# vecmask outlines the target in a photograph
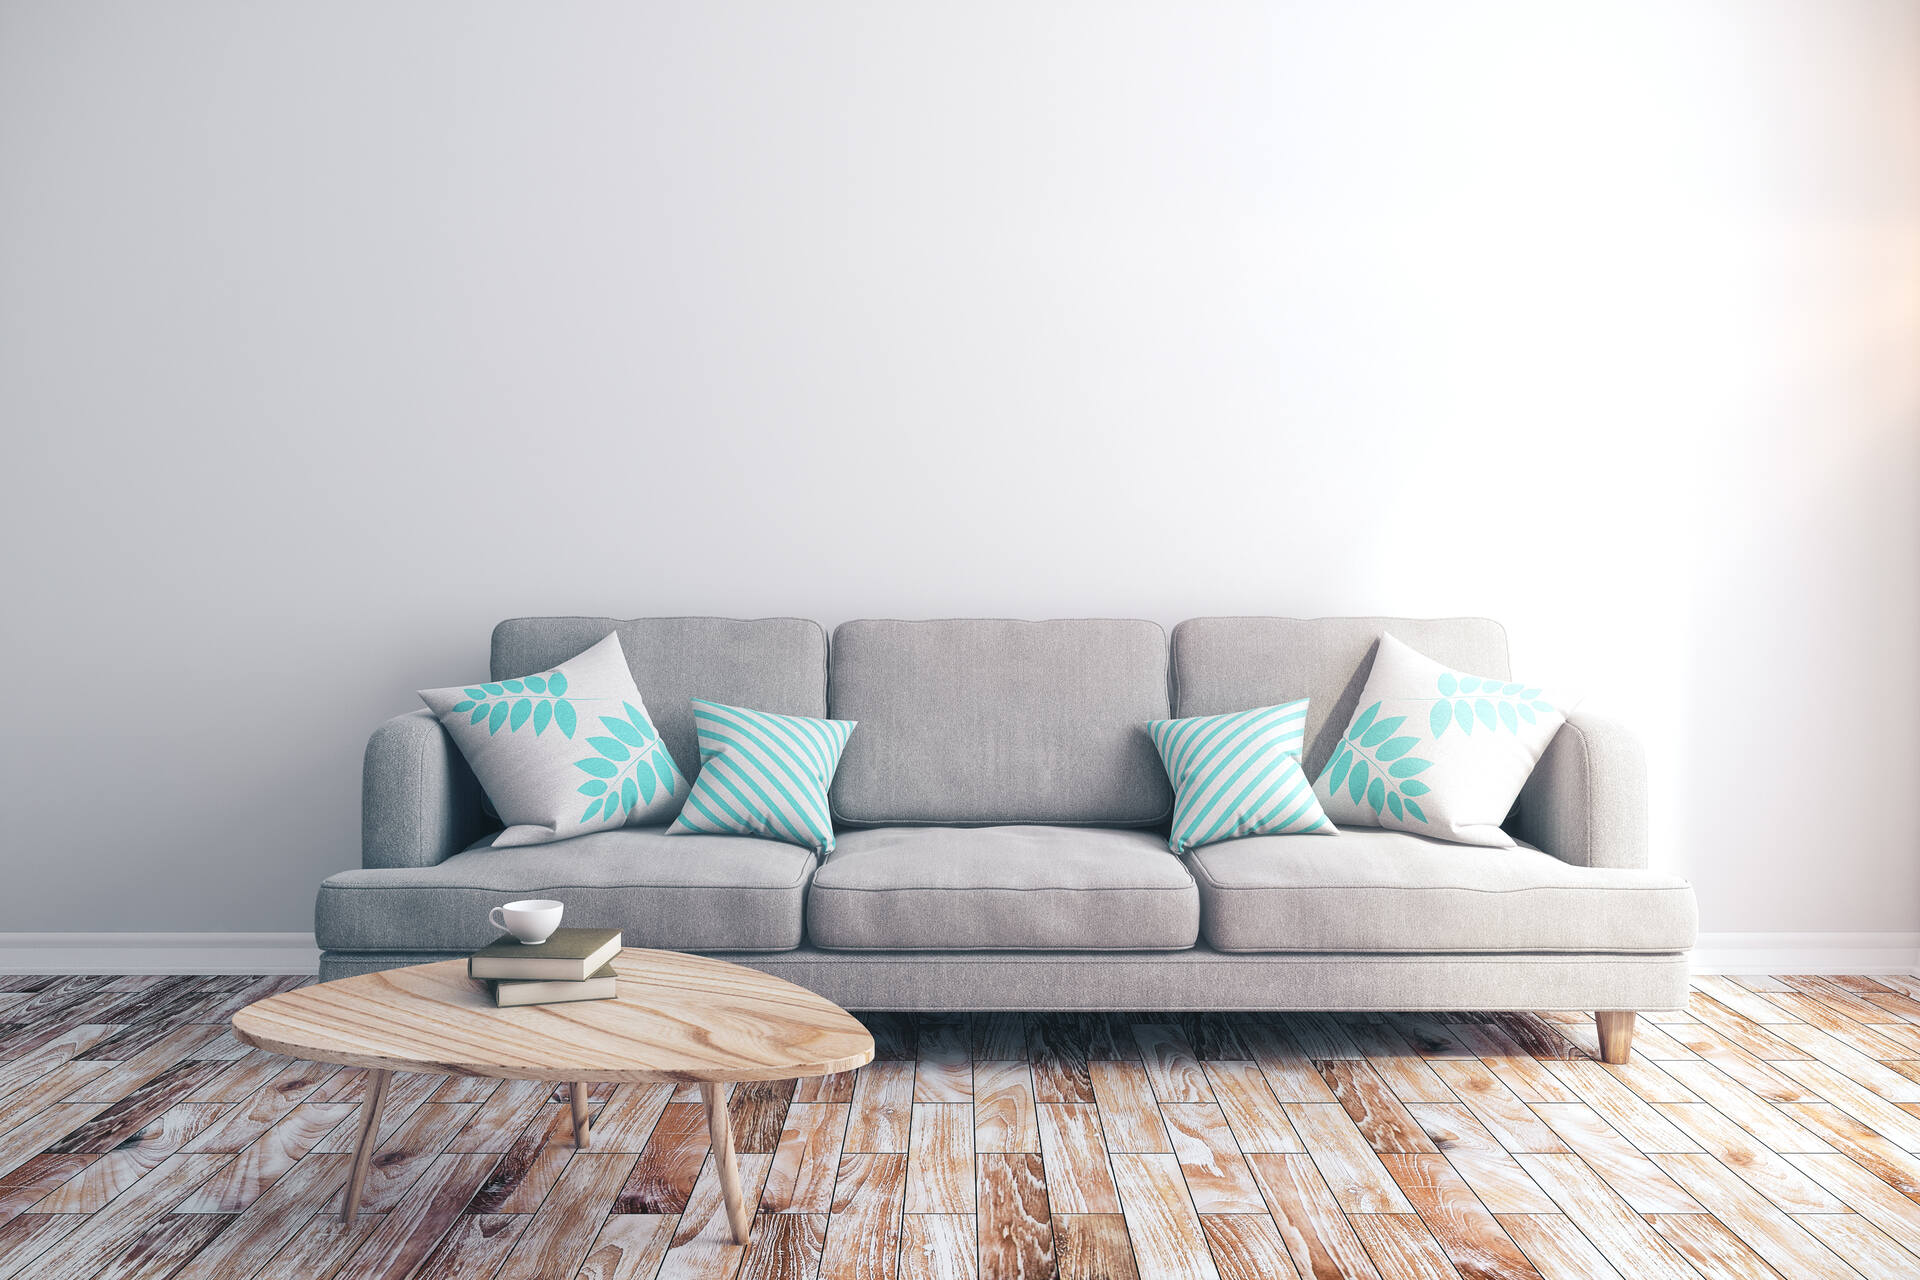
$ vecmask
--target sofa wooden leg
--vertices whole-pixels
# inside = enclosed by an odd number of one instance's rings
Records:
[[[1626,1064],[1629,1058],[1636,1016],[1634,1012],[1598,1011],[1595,1015],[1602,1060],[1609,1064]]]

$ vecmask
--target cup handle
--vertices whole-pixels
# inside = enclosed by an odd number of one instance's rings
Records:
[[[489,920],[496,928],[506,931],[506,926],[503,914],[503,907],[494,907],[489,914]]]

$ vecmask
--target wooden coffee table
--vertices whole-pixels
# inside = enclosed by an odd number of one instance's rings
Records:
[[[792,983],[728,962],[676,952],[628,948],[612,960],[619,981],[616,1000],[497,1009],[481,984],[467,977],[464,959],[419,965],[316,984],[269,997],[240,1010],[232,1019],[233,1035],[245,1044],[296,1058],[370,1069],[342,1218],[353,1221],[378,1133],[381,1111],[393,1071],[569,1083],[576,1146],[588,1147],[588,1085],[600,1082],[696,1082],[705,1106],[718,1177],[735,1241],[745,1244],[752,1216],[743,1196],[727,1109],[725,1083],[824,1075],[853,1069],[872,1060],[875,1045],[865,1027],[838,1006]]]

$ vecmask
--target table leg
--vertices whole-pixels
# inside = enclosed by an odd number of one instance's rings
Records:
[[[381,1114],[390,1084],[391,1071],[375,1070],[368,1077],[360,1112],[358,1135],[342,1210],[342,1221],[349,1223],[355,1222],[369,1165],[378,1137]]]
[[[575,1141],[577,1149],[588,1149],[590,1142],[589,1114],[588,1109],[590,1085],[576,1082],[569,1085]]]
[[[750,1213],[744,1202],[743,1190],[733,1141],[724,1084],[704,1082],[698,1086],[705,1105],[714,1160],[732,1234],[736,1244],[746,1245],[749,1235]]]

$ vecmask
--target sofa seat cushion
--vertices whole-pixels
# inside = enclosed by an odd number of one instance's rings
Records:
[[[615,829],[549,845],[504,849],[473,847],[431,867],[350,870],[323,882],[316,907],[316,941],[326,950],[476,950],[498,935],[487,919],[490,908],[521,897],[551,897],[565,902],[567,925],[620,928],[627,946],[691,950],[787,950],[802,942],[805,890],[816,864],[812,851],[788,844],[733,835],[665,835],[661,827]]]
[[[817,947],[843,950],[1177,950],[1192,947],[1198,935],[1200,905],[1193,877],[1154,832],[1038,826],[1004,826],[977,828],[879,828],[842,833],[837,849],[816,872],[807,903],[808,934]]]
[[[1250,838],[1203,847],[1185,855],[1200,888],[1205,939],[1220,951],[1351,952],[1578,952],[1671,953],[1691,947],[1698,924],[1694,893],[1688,882],[1660,871],[1580,868],[1524,845],[1509,849],[1465,847],[1397,831],[1347,829],[1336,839],[1294,835]]]

